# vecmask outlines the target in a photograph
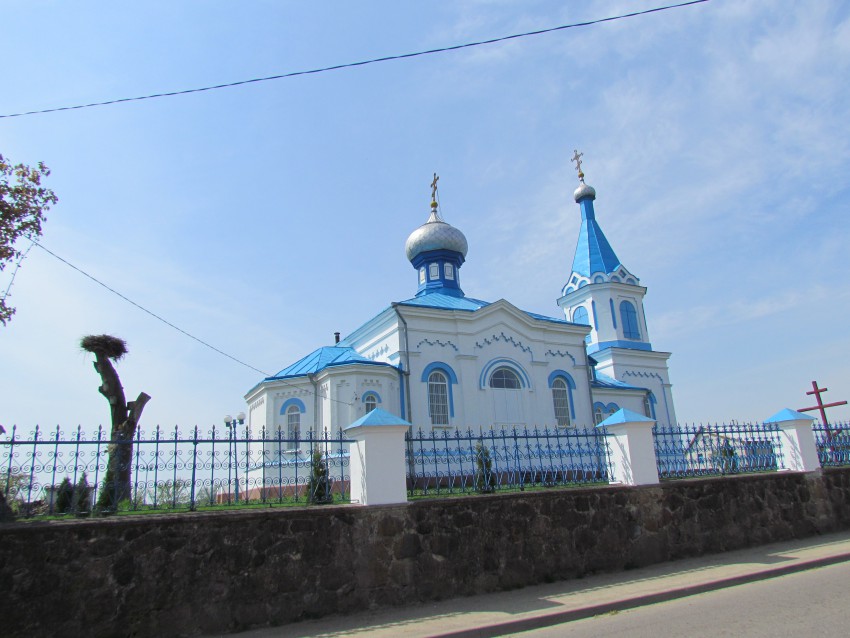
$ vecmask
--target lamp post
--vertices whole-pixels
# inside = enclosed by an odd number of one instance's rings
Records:
[[[229,439],[228,454],[231,455],[231,442],[233,451],[236,457],[235,472],[235,498],[237,504],[239,501],[239,487],[238,464],[238,447],[236,439],[236,430],[237,426],[243,425],[245,420],[245,416],[244,412],[239,412],[235,419],[229,414],[224,417],[225,426],[229,429]],[[229,461],[228,466],[228,485],[230,485],[230,476],[231,464]]]

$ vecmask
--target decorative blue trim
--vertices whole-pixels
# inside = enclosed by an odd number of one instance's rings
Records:
[[[593,320],[593,326],[598,332],[598,324],[596,307],[595,300],[591,300],[591,305]]]
[[[571,375],[563,370],[558,369],[553,371],[548,378],[548,386],[551,390],[554,380],[558,378],[562,378],[566,382],[568,393],[569,406],[572,420],[575,421],[576,416],[575,411],[575,407],[573,397],[573,390],[576,389],[576,385]]]
[[[444,372],[448,377],[451,384],[457,384],[458,382],[456,374],[448,364],[438,361],[436,361],[429,364],[423,371],[421,378],[421,382],[428,382],[428,378],[433,371],[438,370]]]
[[[380,396],[377,392],[369,390],[371,391],[365,391],[361,398],[361,402],[365,403],[366,399],[372,395],[376,399],[376,403],[380,404],[382,401]]]
[[[280,413],[281,415],[285,415],[288,408],[294,405],[298,407],[299,411],[302,413],[306,413],[306,407],[304,403],[300,399],[296,398],[290,398],[284,402],[281,408]]]
[[[465,297],[460,285],[459,271],[464,261],[462,253],[444,249],[438,249],[423,252],[416,256],[411,262],[417,273],[417,290],[416,297],[436,292],[455,297]],[[452,278],[445,278],[445,263],[451,264],[454,270]],[[420,270],[423,266],[426,270],[425,282],[420,282]],[[437,264],[437,277],[432,279],[431,266]]]
[[[548,378],[548,387],[551,389],[553,385],[553,381],[557,378],[560,377],[564,379],[570,389],[576,389],[576,385],[571,375],[563,370],[557,369],[550,374]]]
[[[482,370],[479,381],[479,385],[481,389],[487,388],[490,375],[495,368],[503,366],[508,367],[518,374],[523,388],[531,388],[530,378],[520,364],[513,360],[506,358],[498,358],[492,360],[486,364]]]
[[[609,298],[609,301],[611,313],[613,323],[613,327],[616,331],[617,327],[616,313],[615,311],[614,302],[612,298]]]

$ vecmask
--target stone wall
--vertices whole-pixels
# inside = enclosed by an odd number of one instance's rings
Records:
[[[342,506],[278,509],[0,525],[0,625],[4,636],[173,636],[232,631],[326,615],[506,589],[805,536],[850,529],[850,467],[810,474],[786,473],[671,482],[651,487],[606,487],[424,500],[403,505],[370,507]]]

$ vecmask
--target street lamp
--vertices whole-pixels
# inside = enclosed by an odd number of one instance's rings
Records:
[[[235,473],[235,495],[236,503],[239,503],[239,488],[238,465],[238,450],[236,438],[236,430],[237,426],[243,425],[245,420],[245,416],[244,412],[239,412],[234,420],[229,414],[224,417],[225,426],[228,428],[230,441],[228,447],[228,454],[230,457],[231,451],[231,442],[234,455],[236,456]],[[230,485],[231,463],[229,458],[228,469],[228,486]]]

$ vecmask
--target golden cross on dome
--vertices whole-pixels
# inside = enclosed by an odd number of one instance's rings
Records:
[[[436,201],[436,196],[437,184],[439,180],[439,176],[435,173],[434,172],[433,180],[431,184],[432,196],[432,202]]]
[[[574,150],[574,155],[571,159],[576,165],[576,171],[577,169],[579,179],[583,181],[584,174],[581,168],[581,159],[580,159],[583,155],[583,153],[579,153],[576,148]]]

